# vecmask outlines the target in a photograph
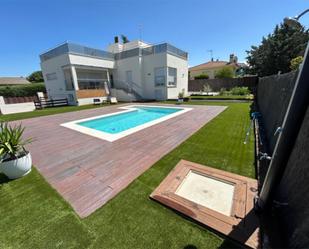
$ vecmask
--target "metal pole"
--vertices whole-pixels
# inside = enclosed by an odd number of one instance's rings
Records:
[[[304,56],[304,60],[300,68],[293,91],[281,128],[282,128],[275,146],[273,155],[257,202],[258,207],[263,209],[267,204],[274,189],[280,181],[284,172],[287,163],[292,150],[300,128],[308,106],[309,98],[309,56],[308,58],[309,42]]]
[[[302,12],[302,13],[295,17],[296,20],[299,20],[299,18],[308,12],[309,12],[309,9],[306,9],[306,10]]]

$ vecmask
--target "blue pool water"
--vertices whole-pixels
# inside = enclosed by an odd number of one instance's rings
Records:
[[[108,133],[115,134],[146,123],[160,118],[182,110],[178,108],[171,108],[149,107],[134,107],[138,110],[133,110],[129,112],[117,114],[110,116],[95,119],[78,123],[79,125]]]

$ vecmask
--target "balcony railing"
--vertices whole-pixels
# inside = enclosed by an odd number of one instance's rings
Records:
[[[87,56],[96,57],[101,59],[114,60],[114,54],[106,51],[92,48],[72,43],[65,43],[47,52],[40,55],[40,58],[42,62],[60,55],[69,53],[74,54]]]
[[[142,49],[142,54],[145,55],[156,54],[165,52],[182,58],[187,59],[188,57],[188,53],[175,47],[174,46],[167,43],[162,43],[164,44],[160,44],[145,48]]]
[[[79,55],[95,57],[103,59],[112,60],[117,59],[115,60],[122,59],[142,55],[146,55],[162,53],[167,53],[186,59],[188,58],[188,54],[184,51],[173,46],[167,43],[159,44],[144,48],[137,48],[125,51],[115,54],[102,50],[92,48],[76,44],[70,43],[65,43],[47,52],[40,55],[40,58],[42,62],[60,55],[70,53]]]
[[[128,50],[115,54],[115,58],[116,60],[123,59],[136,56],[144,55],[148,55],[162,53],[168,53],[185,59],[189,58],[187,52],[185,52],[167,43],[162,43],[164,44],[160,44],[151,46],[144,48],[136,48],[129,50]]]

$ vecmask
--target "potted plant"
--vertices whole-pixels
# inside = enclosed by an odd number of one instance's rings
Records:
[[[25,145],[31,142],[31,139],[23,140],[22,136],[25,128],[22,127],[21,124],[13,127],[6,123],[1,123],[0,126],[0,171],[5,174],[8,178],[13,179],[19,178],[27,174],[31,171],[32,161],[30,153],[25,149]]]
[[[180,93],[179,91],[178,98],[178,102],[177,100],[178,104],[183,103],[184,99],[184,88]]]

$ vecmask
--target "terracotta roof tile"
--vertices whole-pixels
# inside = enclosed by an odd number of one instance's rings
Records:
[[[205,63],[192,67],[189,68],[189,71],[193,71],[207,69],[215,68],[224,66],[228,64],[228,62],[226,61],[210,61],[206,63]]]
[[[26,78],[22,77],[0,77],[0,85],[19,85],[30,84],[30,83]]]

